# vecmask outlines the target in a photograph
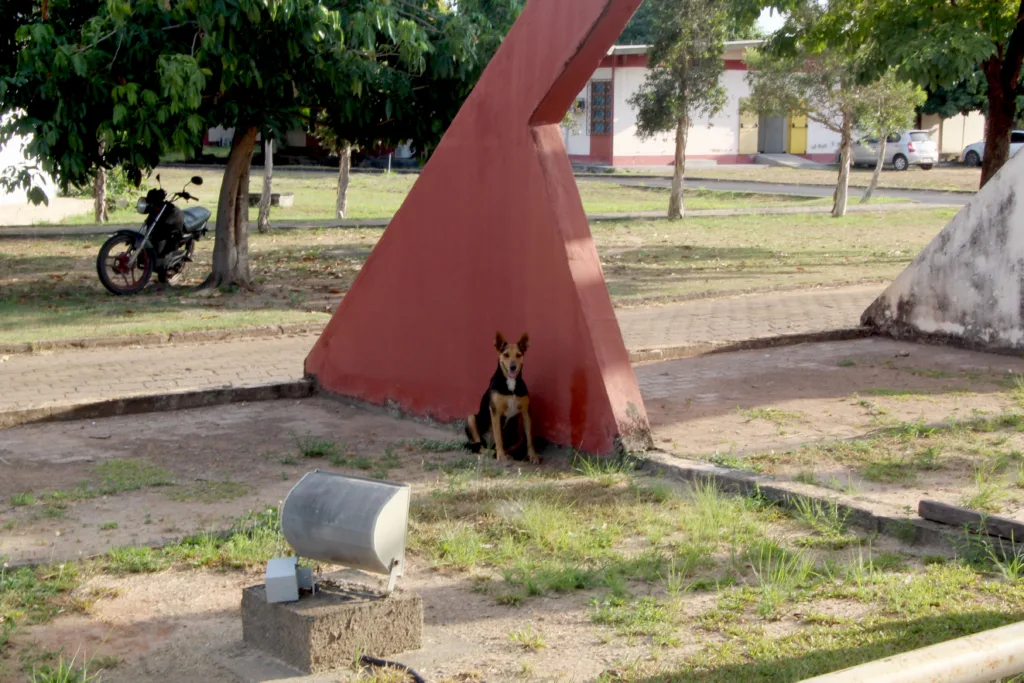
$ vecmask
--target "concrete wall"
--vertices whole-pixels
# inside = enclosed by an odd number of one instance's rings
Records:
[[[1024,183],[1024,155],[1016,155],[971,200],[865,312],[861,322],[897,337],[937,336],[970,347],[994,350],[1024,350],[1024,229],[1024,204],[1017,191]]]
[[[940,132],[939,136],[932,135],[938,141],[940,148],[940,154],[954,154],[958,156],[967,145],[984,140],[985,130],[985,116],[978,112],[972,112],[966,116],[960,115],[942,121]]]
[[[563,138],[566,144],[568,154],[576,156],[586,156],[590,154],[590,139],[588,133],[588,122],[587,111],[589,111],[589,84],[583,89],[576,99],[585,101],[585,110],[574,116],[575,124],[575,130],[563,128]],[[610,69],[600,70],[597,71],[607,71],[610,77]],[[595,72],[595,79],[598,73]]]
[[[613,135],[614,164],[670,164],[674,156],[674,133],[663,133],[643,141],[637,136],[635,111],[628,102],[646,79],[647,67],[626,66],[613,69],[603,68],[597,70],[591,80],[613,79],[614,114]],[[710,120],[704,118],[694,121],[687,144],[687,156],[693,158],[731,158],[738,154],[739,100],[749,94],[743,71],[731,70],[724,73],[722,79],[730,98],[723,110]],[[587,127],[587,115],[578,116],[579,132],[565,135],[568,152],[574,156],[587,156],[592,152]],[[579,97],[589,100],[589,87]]]
[[[22,137],[14,137],[8,143],[0,148],[0,173],[9,168],[24,168],[27,164],[24,154],[24,148],[28,140]],[[8,193],[0,188],[0,204],[23,204],[27,202],[26,192],[22,191]],[[44,175],[39,178],[42,182],[42,186],[47,195],[48,199],[52,200],[57,196],[58,192],[53,180]]]
[[[813,121],[808,121],[808,137],[807,156],[817,161],[832,161],[839,150],[841,136],[818,123]]]

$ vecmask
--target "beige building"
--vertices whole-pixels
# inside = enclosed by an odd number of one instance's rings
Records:
[[[574,126],[563,131],[570,159],[577,163],[619,166],[671,166],[674,158],[674,134],[667,132],[642,141],[636,133],[636,112],[627,102],[644,82],[648,69],[648,45],[611,47],[577,100]],[[769,117],[740,113],[740,105],[749,92],[746,76],[746,52],[763,41],[735,41],[726,43],[724,56],[725,68],[721,81],[727,92],[728,100],[723,110],[710,119],[694,121],[687,140],[686,159],[708,160],[721,164],[752,163],[758,154],[791,154],[821,162],[835,161],[841,136],[803,116]],[[984,135],[984,118],[979,113],[942,120],[931,115],[917,124],[931,131],[943,154],[956,155],[968,144],[982,140]]]

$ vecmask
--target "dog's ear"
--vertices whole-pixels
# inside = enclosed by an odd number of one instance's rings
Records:
[[[495,338],[495,348],[500,352],[504,350],[508,345],[508,343],[501,332],[497,331]]]
[[[528,333],[524,333],[519,340],[517,344],[521,352],[525,354],[529,346],[529,337]]]

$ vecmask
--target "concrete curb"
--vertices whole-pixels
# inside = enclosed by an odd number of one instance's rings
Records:
[[[834,186],[834,183],[797,182],[776,180],[755,180],[719,177],[704,176],[699,173],[695,175],[687,174],[686,179],[691,181],[702,182],[726,182],[781,185],[827,187]],[[663,180],[672,178],[672,172],[659,174],[655,173],[604,172],[578,172],[573,175],[578,178],[598,178],[613,181],[617,179],[638,179],[642,180],[651,179]],[[930,193],[937,194],[946,193],[971,195],[975,194],[976,190],[949,189],[945,190],[916,188],[908,188],[886,187],[879,186],[876,190],[883,190]],[[865,189],[868,186],[850,185],[850,189]]]
[[[875,336],[876,332],[872,328],[862,327],[854,327],[814,332],[764,337],[735,342],[712,343],[645,349],[637,349],[629,351],[630,363],[657,362],[705,355],[790,346],[805,343],[818,343],[834,341],[844,341]]]
[[[689,483],[703,481],[711,481],[724,491],[749,496],[757,495],[787,508],[794,508],[801,503],[814,502],[837,506],[841,514],[847,515],[847,523],[867,531],[896,538],[906,543],[936,547],[954,553],[963,550],[968,537],[964,530],[928,521],[916,516],[898,516],[878,510],[850,496],[815,486],[793,482],[781,482],[769,476],[720,467],[709,463],[677,457],[662,451],[649,452],[641,461],[640,468],[668,478]],[[1010,545],[995,537],[978,536],[990,543],[1006,547]],[[821,491],[830,491],[824,496]]]
[[[0,413],[0,429],[26,424],[105,418],[115,416],[180,410],[235,403],[307,398],[314,394],[314,383],[306,379],[287,382],[278,382],[236,387],[228,387],[172,393],[146,395],[78,404],[38,408]]]

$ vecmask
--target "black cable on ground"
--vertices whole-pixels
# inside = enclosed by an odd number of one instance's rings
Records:
[[[417,683],[426,683],[426,681],[415,671],[406,665],[365,655],[363,655],[360,660],[362,664],[369,666],[382,667],[389,667],[404,671]]]

